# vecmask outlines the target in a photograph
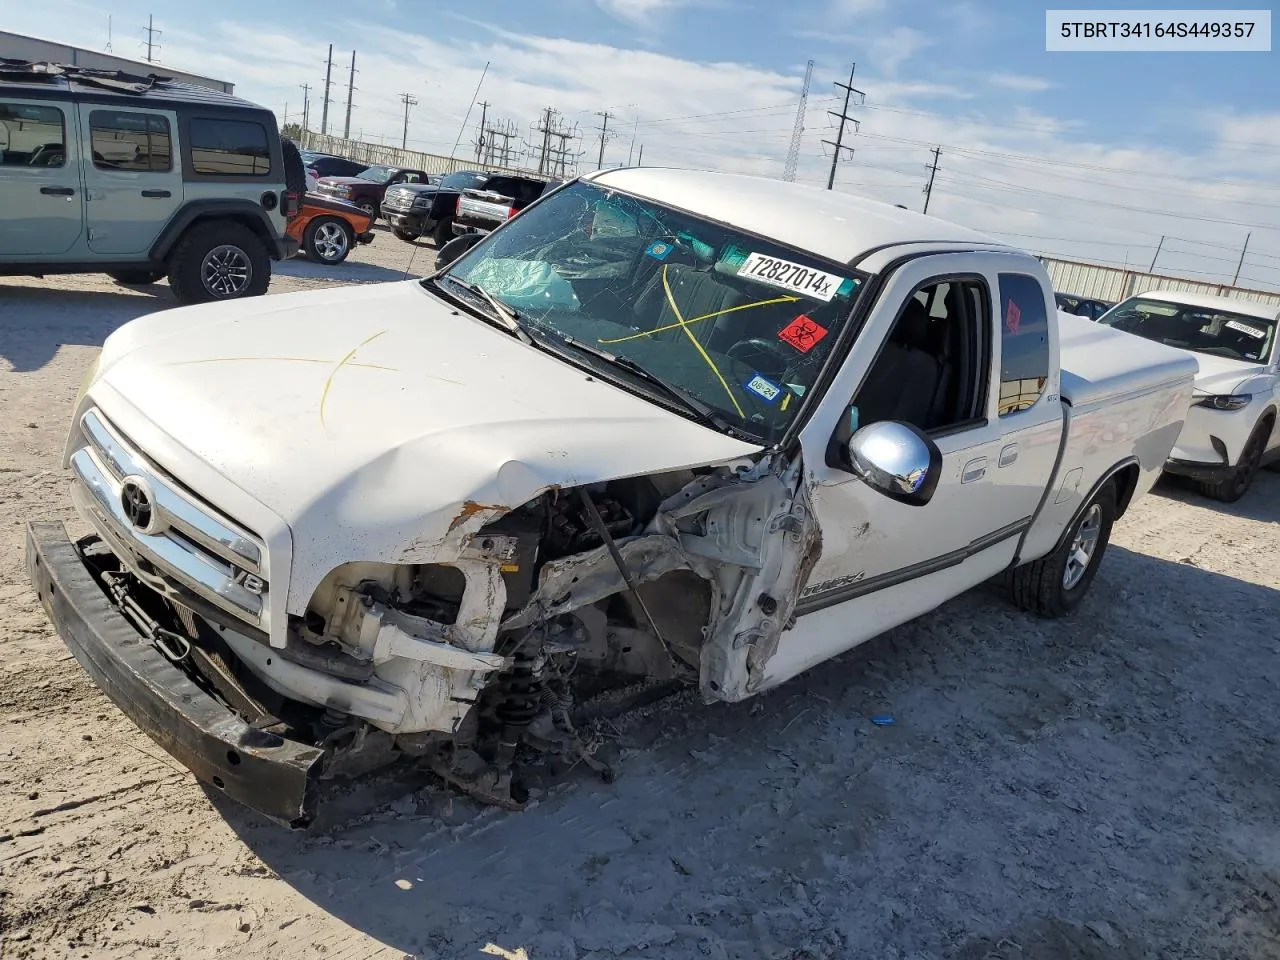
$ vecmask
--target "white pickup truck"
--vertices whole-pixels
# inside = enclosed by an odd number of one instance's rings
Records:
[[[96,534],[73,542],[62,524],[32,524],[26,544],[30,577],[68,647],[120,708],[206,783],[280,821],[305,825],[315,813],[317,782],[410,754],[477,797],[518,807],[522,764],[538,756],[602,766],[574,703],[618,681],[696,685],[706,701],[737,701],[768,689],[993,577],[1006,576],[1014,602],[1042,616],[1068,614],[1091,586],[1115,519],[1156,481],[1188,412],[1196,362],[1176,350],[1056,312],[1048,278],[1034,257],[948,223],[846,195],[748,177],[647,168],[594,173],[559,187],[487,237],[456,239],[431,278],[168,311],[132,321],[108,338],[78,400],[66,454],[74,503]]]

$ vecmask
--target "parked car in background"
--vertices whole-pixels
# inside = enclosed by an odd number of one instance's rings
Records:
[[[1087,597],[1116,521],[1155,482],[1188,410],[1196,362],[1182,353],[1055,311],[1047,272],[1033,256],[961,227],[842,193],[762,178],[642,167],[594,173],[556,190],[429,277],[143,317],[110,334],[77,400],[66,449],[72,503],[94,534],[74,542],[61,521],[28,526],[26,564],[34,589],[71,652],[123,712],[218,792],[295,826],[312,821],[319,781],[409,756],[485,802],[521,808],[524,756],[611,772],[571,722],[578,699],[612,683],[671,682],[695,691],[683,704],[751,698],[1000,574],[1015,604],[1044,617],[1066,616]]]
[[[474,233],[487,234],[535,201],[561,184],[561,180],[544,180],[503,175],[490,177],[484,187],[464,190],[459,196],[451,231],[456,236]]]
[[[377,165],[369,167],[354,176],[321,176],[315,192],[347,202],[364,209],[376,220],[385,193],[389,187],[400,184],[429,183],[429,175],[420,170]]]
[[[355,176],[367,169],[369,164],[340,157],[308,151],[302,151],[302,158],[305,166],[317,179],[324,176],[335,176],[344,177]]]
[[[1071,314],[1085,317],[1091,320],[1098,320],[1113,304],[1109,302],[1097,299],[1080,297],[1072,294],[1055,293],[1055,299],[1058,309]]]
[[[1222,502],[1235,502],[1248,490],[1259,467],[1280,461],[1280,431],[1275,430],[1280,399],[1280,358],[1277,347],[1278,307],[1240,299],[1177,291],[1155,290],[1126,299],[1103,316],[1099,324],[1180,349],[1195,358],[1199,367],[1194,402],[1165,470],[1195,480],[1203,493]]]
[[[165,277],[180,303],[258,296],[269,288],[272,261],[292,257],[299,245],[286,231],[304,192],[304,171],[295,148],[281,140],[273,112],[246,100],[168,79],[8,60],[0,66],[0,274],[39,276],[66,273],[107,273],[123,284],[151,284]]]
[[[288,234],[299,242],[302,250],[310,260],[330,266],[343,262],[355,245],[372,243],[375,235],[372,229],[373,219],[366,211],[353,205],[309,192],[303,199],[299,214],[289,222]]]
[[[533,199],[542,193],[547,180],[474,170],[463,170],[446,175],[436,183],[419,185],[411,184],[393,187],[386,192],[381,211],[396,237],[410,243],[424,236],[430,237],[437,247],[441,247],[455,236],[453,224],[457,216],[459,197],[467,190],[491,190],[504,197],[527,197],[536,189]],[[517,209],[522,209],[531,199],[519,200]]]

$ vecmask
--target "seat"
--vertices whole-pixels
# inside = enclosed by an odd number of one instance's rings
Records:
[[[735,289],[711,274],[687,265],[675,263],[665,267],[666,285],[670,286],[672,296],[682,316],[686,321],[745,303],[743,296]],[[634,311],[637,319],[637,330],[655,330],[676,324],[680,319],[672,309],[664,285],[664,269],[658,269],[635,301]],[[702,343],[706,343],[714,327],[711,321],[703,321],[688,328]],[[669,329],[653,335],[657,340],[684,337],[680,329]]]
[[[930,331],[930,321],[924,306],[912,297],[908,302],[885,346],[869,372],[856,398],[859,424],[893,420],[909,423],[923,429],[929,429],[942,372],[942,364],[926,349]]]

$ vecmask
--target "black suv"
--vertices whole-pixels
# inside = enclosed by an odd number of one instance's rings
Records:
[[[454,237],[453,223],[457,215],[459,198],[465,193],[481,191],[512,199],[512,208],[517,211],[531,203],[549,188],[545,179],[479,171],[459,171],[446,175],[436,184],[404,184],[390,187],[382,200],[381,213],[390,225],[395,236],[404,241],[412,242],[423,236],[430,236],[439,248]]]
[[[70,66],[0,59],[0,275],[34,275],[105,272],[123,284],[150,284],[166,276],[179,303],[192,303],[263,294],[271,278],[271,262],[295,255],[299,244],[285,234],[289,218],[298,213],[306,177],[296,147],[280,139],[274,113],[253,103],[212,90],[151,75],[146,77]]]

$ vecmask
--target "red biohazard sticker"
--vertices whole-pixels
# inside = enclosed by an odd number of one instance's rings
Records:
[[[1017,335],[1019,331],[1021,315],[1021,311],[1014,301],[1010,298],[1008,305],[1005,321],[1005,327],[1008,332],[1013,335]]]
[[[819,343],[828,333],[828,329],[821,326],[806,315],[801,314],[779,332],[778,337],[802,353],[806,353]]]

